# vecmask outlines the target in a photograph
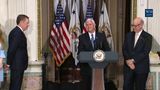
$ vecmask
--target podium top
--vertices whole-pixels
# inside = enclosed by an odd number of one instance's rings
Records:
[[[85,62],[83,63],[87,62],[85,63],[89,62],[97,62],[95,61],[94,61],[93,54],[95,52],[91,51],[92,52],[87,51],[83,51],[79,53],[81,54],[78,55],[78,60],[81,62]],[[104,62],[116,62],[118,59],[118,54],[112,51],[106,51],[105,54],[105,58]]]
[[[92,68],[104,68],[107,64],[107,63],[111,62],[115,62],[118,61],[118,54],[114,52],[110,51],[106,51],[105,53],[105,57],[104,61],[100,62],[96,62],[93,57],[94,52],[92,50],[91,52],[87,51],[82,51],[84,52],[80,52],[79,56],[78,54],[78,59],[80,62],[81,63],[89,63]]]

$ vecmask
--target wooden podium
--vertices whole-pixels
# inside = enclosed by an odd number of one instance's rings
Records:
[[[88,63],[92,68],[92,90],[105,90],[104,79],[104,69],[107,65],[110,62],[114,62],[118,61],[118,55],[114,52],[110,51],[112,52],[108,51],[110,52],[104,52],[102,51],[101,53],[101,50],[98,50],[94,52],[93,51],[91,52],[80,52],[79,56],[78,54],[78,58],[81,64],[82,63]]]

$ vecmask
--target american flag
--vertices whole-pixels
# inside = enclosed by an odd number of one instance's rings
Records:
[[[87,6],[87,10],[86,14],[85,21],[89,18],[93,18],[93,10],[91,6],[91,2],[89,1]],[[86,24],[84,22],[83,32],[82,30],[83,33],[87,32],[86,28]]]
[[[51,33],[50,43],[50,47],[52,48],[55,61],[56,61],[57,66],[60,66],[70,54],[70,42],[69,38],[68,25],[66,19],[64,15],[62,6],[61,5],[59,1],[59,5],[58,3],[56,14],[55,17],[55,21],[52,28]]]

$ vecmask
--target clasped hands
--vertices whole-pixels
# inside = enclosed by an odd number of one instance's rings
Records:
[[[135,63],[134,59],[129,59],[127,60],[126,61],[127,65],[131,68],[130,69],[134,70],[135,68]]]

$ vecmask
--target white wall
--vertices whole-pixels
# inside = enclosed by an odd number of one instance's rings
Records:
[[[7,0],[0,0],[0,27],[4,32],[5,28],[3,27],[5,27],[5,23],[7,20]]]
[[[160,0],[137,0],[137,16],[139,16],[143,18],[145,22],[144,30],[145,30],[151,34],[152,34],[153,38],[154,38],[153,41],[152,51],[160,51]],[[153,17],[145,17],[145,9],[153,9]]]
[[[5,32],[6,36],[6,40],[8,40],[7,38],[9,33],[16,25],[16,18],[18,14],[27,14],[25,15],[29,16],[30,20],[30,26],[26,32],[25,33],[27,38],[28,50],[29,59],[30,61],[34,61],[38,59],[38,25],[37,20],[38,22],[37,17],[38,17],[37,12],[38,8],[37,10],[37,0],[0,0],[0,23],[1,27]]]

